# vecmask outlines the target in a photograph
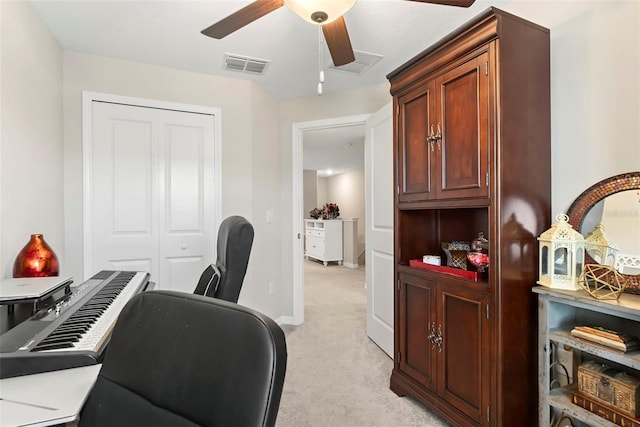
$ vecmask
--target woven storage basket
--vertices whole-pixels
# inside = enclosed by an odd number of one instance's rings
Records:
[[[581,364],[578,369],[578,387],[579,391],[591,396],[595,399],[613,406],[622,412],[634,417],[640,416],[640,408],[638,403],[640,399],[640,379],[633,376],[627,373],[593,361],[588,361]]]

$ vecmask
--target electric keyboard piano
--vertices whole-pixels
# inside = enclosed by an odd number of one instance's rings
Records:
[[[149,282],[149,274],[144,272],[112,271],[105,270],[98,273],[77,287],[69,294],[50,306],[39,311],[31,317],[0,336],[0,378],[4,378],[89,365],[99,363],[105,350],[118,315],[126,303],[135,295],[147,289]]]

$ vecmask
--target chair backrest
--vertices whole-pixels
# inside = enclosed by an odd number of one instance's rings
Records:
[[[219,228],[217,243],[217,260],[215,265],[219,271],[220,279],[216,289],[209,288],[209,293],[203,293],[199,283],[196,288],[195,293],[212,297],[235,303],[238,299],[246,272],[254,236],[253,226],[243,216],[231,216],[224,219]],[[203,275],[207,273],[206,269]]]
[[[207,296],[212,295],[214,296],[218,288],[220,281],[220,271],[215,264],[211,264],[204,270],[200,277],[194,293],[199,295],[203,295]]]
[[[243,306],[203,296],[170,291],[148,291],[133,297],[119,315],[97,380],[80,415],[80,426],[234,426],[274,426],[281,396],[286,367],[287,354],[284,334],[281,328],[270,318]]]

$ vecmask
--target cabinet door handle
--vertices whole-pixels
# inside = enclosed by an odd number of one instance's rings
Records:
[[[438,348],[438,352],[442,352],[442,348],[443,340],[441,325],[438,325],[438,335],[434,340]]]
[[[430,144],[432,153],[434,150],[434,143],[436,140],[435,134],[434,133],[434,129],[433,125],[431,125],[430,130],[430,132],[427,138],[427,140]]]
[[[427,338],[432,345],[432,349],[434,349],[436,345],[435,339],[436,340],[435,322],[432,322],[430,330],[430,332]]]
[[[441,149],[441,145],[442,135],[440,123],[438,123],[437,128],[437,133],[434,137],[434,139],[436,140],[438,147],[439,152]],[[433,133],[433,128],[432,131]]]

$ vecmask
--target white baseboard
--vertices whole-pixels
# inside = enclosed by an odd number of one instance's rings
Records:
[[[278,325],[296,325],[293,321],[293,317],[291,316],[281,316],[275,320]]]
[[[354,264],[345,262],[343,260],[343,265],[349,268],[358,268],[359,266],[358,264]]]

